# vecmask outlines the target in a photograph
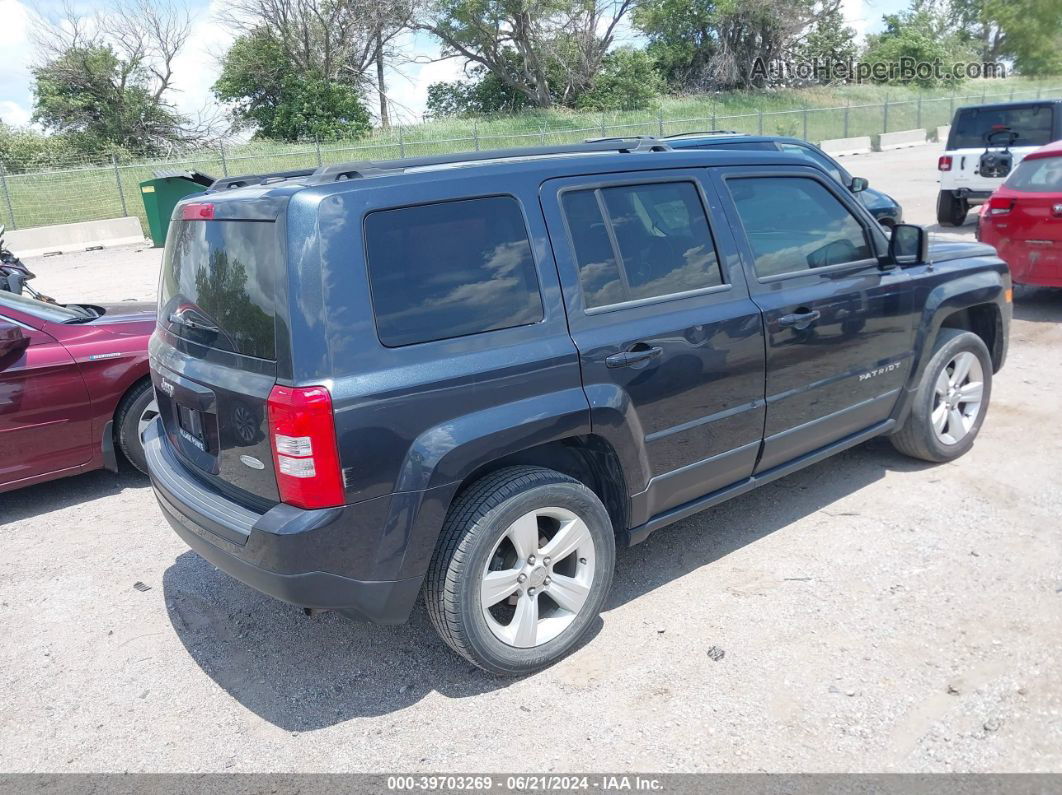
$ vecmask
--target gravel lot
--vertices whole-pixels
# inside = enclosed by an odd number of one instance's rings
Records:
[[[589,644],[543,674],[516,681],[491,678],[458,659],[437,639],[421,609],[405,627],[377,628],[328,614],[311,618],[240,585],[188,551],[161,518],[145,479],[132,472],[96,473],[1,495],[0,669],[5,697],[0,716],[0,769],[7,771],[966,771],[1062,771],[1062,514],[1060,402],[1062,391],[1062,291],[1028,291],[1017,296],[1009,362],[995,383],[989,415],[974,451],[954,464],[930,467],[904,458],[879,439],[672,527],[620,555],[613,593]],[[33,260],[40,289],[69,300],[153,297],[160,252],[129,248]],[[849,169],[900,199],[911,222],[933,221],[936,146],[847,159]]]

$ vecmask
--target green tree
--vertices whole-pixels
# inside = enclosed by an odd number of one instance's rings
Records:
[[[0,162],[9,173],[20,173],[68,165],[73,161],[81,159],[81,153],[67,136],[54,134],[44,134],[32,128],[15,128],[0,121]]]
[[[634,12],[633,23],[649,40],[648,50],[670,85],[681,90],[698,90],[763,87],[769,80],[754,67],[758,60],[767,63],[794,55],[802,36],[822,17],[840,7],[840,0],[643,0]]]
[[[231,114],[237,126],[255,129],[255,138],[291,141],[310,138],[332,139],[360,137],[371,129],[370,117],[356,87],[349,82],[325,76],[312,64],[300,72],[286,54],[280,42],[268,30],[259,29],[236,40],[224,57],[221,74],[212,89],[220,101],[231,104]]]
[[[497,113],[511,113],[534,106],[531,100],[524,94],[516,90],[480,65],[469,70],[469,79],[430,84],[427,91],[426,116],[435,118],[451,116]]]
[[[123,148],[145,154],[164,153],[186,144],[201,142],[210,134],[208,127],[193,126],[190,119],[176,111],[168,98],[172,90],[172,64],[188,39],[191,22],[186,12],[149,0],[111,0],[107,15],[81,16],[69,6],[63,18],[37,18],[32,34],[38,61],[33,65],[34,120],[49,133],[63,135],[72,146],[87,154],[104,154]]]
[[[601,72],[597,75],[591,88],[579,96],[576,103],[579,108],[594,110],[634,110],[647,108],[653,99],[665,91],[665,83],[648,53],[628,47],[624,47],[607,54],[603,60]]]
[[[106,45],[70,49],[46,64],[34,69],[34,120],[47,130],[63,134],[79,151],[104,154],[119,149],[137,150],[145,154],[156,154],[181,141],[184,118],[157,98],[149,88],[143,69],[122,60],[112,48]]]
[[[895,84],[909,84],[928,87],[947,82],[947,78],[937,76],[936,72],[908,74],[901,73],[899,69],[906,62],[914,66],[918,64],[941,64],[947,67],[956,62],[972,59],[973,53],[968,43],[950,27],[945,17],[928,9],[921,9],[883,16],[885,27],[881,33],[869,36],[863,61],[885,64],[889,73],[871,79],[877,82]]]
[[[930,14],[940,35],[956,38],[969,48],[962,54],[983,62],[1008,61],[1019,72],[1027,75],[1062,74],[1062,4],[1057,0],[913,0],[910,13],[926,12]]]
[[[536,107],[547,108],[555,104],[573,105],[580,94],[591,87],[614,40],[616,28],[631,8],[634,0],[430,0],[418,26],[441,40],[445,55],[463,58],[467,64],[482,67],[508,88],[523,95]]]
[[[804,62],[845,63],[855,59],[858,49],[855,38],[857,32],[845,23],[841,8],[835,8],[826,12],[817,19],[797,49],[797,56]],[[823,84],[832,82],[827,74],[823,74],[815,81]]]
[[[998,55],[1012,59],[1015,67],[1021,73],[1027,75],[1053,75],[1062,74],[1062,2],[1058,0],[988,0],[982,5],[980,17],[984,27],[994,39]]]

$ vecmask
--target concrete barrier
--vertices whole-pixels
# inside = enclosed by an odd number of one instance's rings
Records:
[[[135,217],[118,218],[47,226],[6,231],[5,245],[19,257],[29,257],[58,252],[80,251],[91,248],[124,245],[144,242],[145,238],[139,219]]]
[[[881,134],[874,136],[874,150],[879,152],[914,146],[922,145],[927,142],[926,129],[915,129]]]
[[[936,141],[942,143],[946,142],[947,139],[950,132],[950,125],[936,127]]]
[[[858,137],[853,137],[837,139],[832,139],[821,141],[819,145],[822,150],[832,155],[839,156],[870,153],[872,151],[871,146],[871,140],[869,136],[862,136]]]

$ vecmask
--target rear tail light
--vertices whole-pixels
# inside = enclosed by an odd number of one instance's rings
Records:
[[[334,417],[330,395],[325,387],[290,387],[274,385],[267,402],[268,424],[280,497],[282,502],[308,509],[341,505],[344,500],[344,489],[336,439]]]
[[[995,216],[1008,214],[1012,210],[1014,203],[1012,199],[1000,197],[991,197],[988,203],[987,214],[991,216]]]
[[[182,206],[181,219],[186,221],[191,220],[211,220],[214,218],[215,208],[214,204],[198,202],[192,202]]]
[[[938,171],[950,171],[952,168],[952,157],[947,155],[939,156],[938,163]]]

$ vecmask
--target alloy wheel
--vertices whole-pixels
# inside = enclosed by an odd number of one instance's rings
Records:
[[[481,579],[480,597],[484,619],[495,636],[509,646],[529,648],[544,644],[560,635],[577,617],[588,599],[595,574],[595,548],[591,533],[586,523],[573,512],[559,507],[545,507],[526,513],[511,524],[504,532],[490,555]]]
[[[957,444],[970,433],[978,417],[983,399],[984,375],[981,363],[977,356],[968,351],[961,351],[955,355],[941,371],[934,386],[934,402],[931,419],[934,432],[940,442],[950,445]]]

